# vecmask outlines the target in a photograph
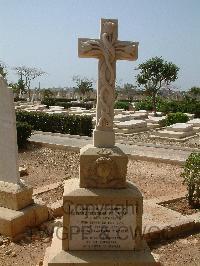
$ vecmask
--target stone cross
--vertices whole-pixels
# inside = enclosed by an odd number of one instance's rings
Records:
[[[19,180],[18,150],[17,145],[16,122],[16,121],[13,96],[12,89],[8,87],[6,82],[0,74],[0,181],[3,181],[17,184]]]
[[[86,58],[95,58],[99,59],[98,70],[97,104],[96,125],[94,132],[93,142],[95,147],[113,147],[115,144],[115,139],[113,127],[114,111],[115,89],[116,67],[116,60],[136,60],[138,56],[138,42],[118,41],[118,20],[114,19],[101,19],[101,28],[100,39],[95,39],[79,38],[78,51],[79,57]]]

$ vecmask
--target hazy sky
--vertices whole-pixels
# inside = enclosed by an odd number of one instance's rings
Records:
[[[77,51],[78,37],[84,37],[95,38],[99,37],[100,22],[100,18],[117,18],[119,21],[119,40],[139,41],[139,56],[138,60],[133,62],[123,61],[117,63],[117,79],[123,83],[127,82],[135,83],[135,75],[137,74],[134,68],[140,63],[154,56],[161,56],[168,61],[171,61],[180,67],[179,77],[175,84],[178,88],[187,89],[193,86],[200,86],[200,0],[105,0],[0,0],[0,59],[4,61],[9,67],[24,65],[34,67],[40,67],[49,74],[40,79],[41,83],[41,87],[64,86],[69,86],[73,85],[72,79],[73,75],[78,75],[85,76],[89,78],[97,79],[97,60],[93,59],[82,59],[77,57]],[[9,81],[16,81],[17,77],[10,70]],[[39,80],[32,85],[37,85]]]

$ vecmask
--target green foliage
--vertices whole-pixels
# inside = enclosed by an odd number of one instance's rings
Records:
[[[50,106],[54,106],[55,104],[56,103],[54,98],[49,98],[45,97],[41,102],[41,104],[43,104],[47,106],[48,109],[49,107]]]
[[[77,99],[73,99],[59,98],[55,98],[55,102],[57,103],[58,102],[67,102],[68,103],[74,101],[72,102],[77,101]]]
[[[13,90],[13,92],[19,94],[21,91],[21,93],[25,93],[26,92],[25,85],[24,81],[21,79],[19,79],[17,83],[10,83],[9,86],[11,86]]]
[[[193,98],[200,97],[200,87],[195,87],[195,86],[191,88],[188,93],[189,93],[189,96],[190,94]]]
[[[49,98],[53,98],[54,97],[54,93],[49,89],[44,89],[42,93],[44,99]]]
[[[146,97],[146,99],[138,102],[135,104],[135,109],[138,110],[145,110],[152,111],[153,109],[152,101],[151,97]]]
[[[173,112],[174,113],[179,112],[188,113],[192,113],[194,114],[196,118],[200,118],[200,101],[193,100],[190,98],[180,101],[173,101],[175,100],[167,101],[163,101],[161,105],[158,107],[158,111],[165,113]]]
[[[183,113],[179,112],[175,113],[169,113],[166,118],[163,122],[164,126],[169,126],[176,123],[187,123],[185,122],[189,121],[189,119],[187,115]]]
[[[60,133],[64,134],[81,135],[91,136],[92,132],[92,118],[89,116],[77,116],[73,115],[57,114],[47,114],[45,113],[33,112],[20,111],[16,113],[17,121],[24,122],[26,122],[32,126],[33,130],[38,130],[46,132]]]
[[[141,72],[136,76],[138,85],[144,87],[145,90],[148,95],[151,96],[153,109],[156,114],[156,99],[158,91],[160,90],[162,86],[167,85],[168,85],[176,80],[179,69],[176,65],[170,62],[165,61],[161,58],[157,57],[154,57],[139,65],[138,70]]]
[[[16,125],[17,127],[17,139],[18,147],[21,148],[25,147],[27,143],[28,138],[31,136],[32,127],[26,122],[20,122],[18,121]]]
[[[130,99],[120,99],[119,102],[124,102],[131,103],[132,100]]]
[[[7,74],[8,74],[6,68],[6,64],[0,60],[0,75],[2,75],[2,77],[6,78]]]
[[[186,161],[184,168],[184,172],[181,175],[184,179],[183,183],[187,185],[188,195],[187,193],[187,198],[190,205],[196,208],[200,208],[200,153],[191,153],[187,160]]]
[[[129,103],[127,102],[122,101],[118,101],[116,102],[115,103],[114,108],[116,109],[120,109],[129,110]]]
[[[181,112],[184,113],[194,113],[196,118],[200,117],[200,101],[193,100],[189,98],[182,101],[169,100],[167,101],[162,99],[158,97],[157,100],[157,111],[162,112],[165,114],[172,112],[173,113]],[[146,99],[138,102],[135,106],[136,106],[136,110],[148,110],[152,111],[153,109],[152,101],[151,97],[147,97]]]
[[[62,106],[66,109],[67,109],[71,107],[77,107],[86,108],[88,110],[92,108],[93,106],[93,104],[84,102],[78,103],[80,102],[75,103],[67,102],[56,102],[56,105],[61,106]]]

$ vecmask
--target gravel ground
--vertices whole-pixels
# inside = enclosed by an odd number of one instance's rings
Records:
[[[25,165],[28,169],[29,175],[23,177],[24,180],[35,188],[41,187],[56,182],[61,182],[69,178],[78,177],[79,167],[79,153],[65,150],[54,150],[44,147],[38,148],[32,144],[28,150],[19,153],[19,160],[21,165]],[[130,180],[139,187],[144,195],[144,198],[150,198],[162,196],[179,193],[186,190],[182,183],[182,179],[180,175],[182,168],[179,166],[162,163],[148,162],[143,161],[129,160],[128,166],[127,179]],[[62,189],[59,189],[57,193],[52,193],[53,197],[59,199],[62,195]]]
[[[42,262],[45,252],[46,248],[50,245],[51,241],[51,235],[43,232],[48,230],[41,228],[36,228],[31,232],[22,235],[21,240],[15,243],[10,242],[8,239],[0,236],[0,266],[11,266],[15,265],[26,266],[41,266]],[[158,257],[160,262],[165,266],[183,265],[188,266],[196,266],[200,265],[200,232],[187,237],[150,246],[151,250]]]
[[[78,177],[79,154],[75,152],[60,150],[52,150],[44,147],[38,148],[31,144],[27,150],[19,152],[19,160],[21,165],[25,165],[28,169],[29,175],[22,177],[35,188],[39,188],[42,186],[57,182],[61,182],[72,177]],[[183,169],[179,166],[171,165],[162,163],[148,162],[130,160],[128,164],[128,169],[127,178],[137,184],[143,193],[145,198],[149,198],[162,196],[170,194],[180,193],[181,191],[185,191],[180,174]],[[39,227],[28,233],[22,235],[21,240],[16,243],[12,243],[6,238],[0,237],[0,265],[13,266],[11,265],[31,266],[42,265],[42,260],[47,246],[49,246],[51,241],[51,232],[44,230],[45,227]],[[200,265],[200,233],[195,235],[179,239],[172,242],[167,242],[151,246],[152,251],[159,256],[161,262],[165,265],[194,265]],[[59,188],[59,194],[52,192],[53,197],[60,198],[62,193],[62,188]],[[46,201],[46,197],[42,198]]]
[[[176,265],[178,266],[182,265],[187,266],[199,266],[200,264],[200,234],[199,232],[196,234],[191,235],[188,237],[182,238],[169,242],[161,243],[153,246],[152,244],[151,248],[152,252],[156,254],[158,254],[159,260],[162,264],[163,265],[172,266]]]
[[[19,152],[19,161],[20,165],[23,165],[28,168],[29,175],[22,178],[35,188],[41,187],[52,183],[61,182],[69,178],[78,177],[79,154],[75,152],[69,151],[58,150],[54,150],[46,148],[40,148],[34,145],[30,145],[27,150]]]
[[[139,144],[145,143],[157,145],[171,145],[176,146],[180,148],[186,147],[193,148],[200,148],[200,135],[197,135],[183,142],[179,142],[171,140],[167,140],[151,139],[150,136],[151,135],[153,131],[152,130],[150,131],[144,132],[133,135],[124,135],[126,134],[116,136],[116,139],[119,141],[126,142],[124,143],[131,144]]]

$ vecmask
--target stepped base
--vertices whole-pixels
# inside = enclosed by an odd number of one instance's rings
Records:
[[[70,265],[77,266],[83,265],[94,266],[117,266],[115,265],[124,266],[149,266],[158,265],[156,266],[162,265],[156,261],[145,242],[143,243],[144,247],[142,250],[138,251],[66,251],[62,250],[62,240],[56,237],[55,232],[53,238],[51,247],[47,248],[45,256],[43,265],[46,266],[72,266]]]

